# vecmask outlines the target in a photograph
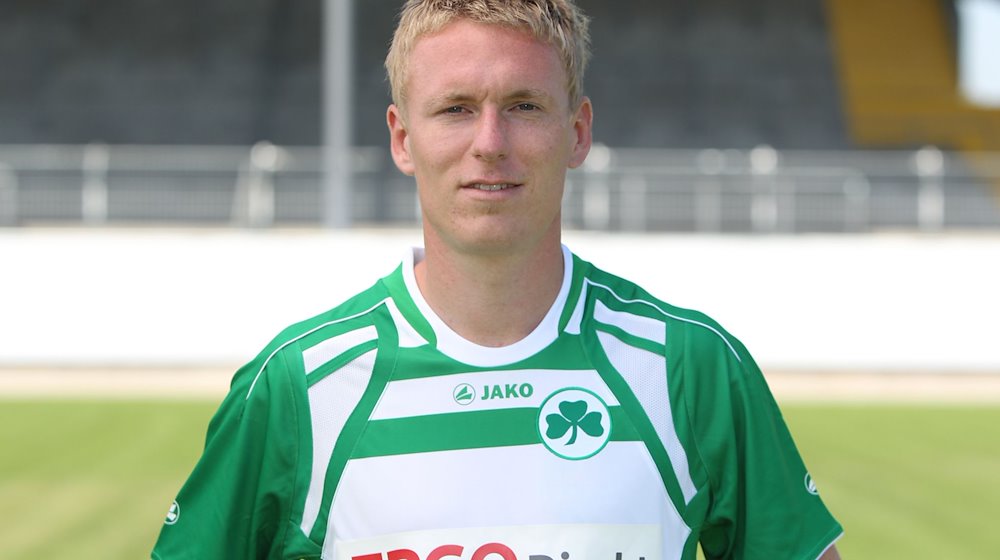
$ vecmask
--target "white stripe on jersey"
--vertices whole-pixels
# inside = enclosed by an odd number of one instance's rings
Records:
[[[615,326],[636,337],[645,339],[657,344],[664,345],[666,337],[666,327],[665,322],[629,313],[610,310],[601,300],[595,300],[594,318],[603,323]]]
[[[643,442],[610,442],[599,454],[584,461],[566,461],[555,456],[541,445],[532,445],[411,454],[351,460],[346,467],[331,510],[323,556],[329,558],[336,540],[366,539],[399,532],[474,527],[564,524],[654,524],[663,528],[663,558],[679,558],[690,532],[668,496]],[[411,477],[399,473],[419,473],[419,484]]]
[[[668,394],[666,359],[662,356],[627,344],[611,334],[598,331],[598,338],[613,367],[621,374],[641,404],[666,451],[686,504],[690,503],[697,491],[689,471],[687,456],[678,436],[673,422],[671,402]]]
[[[378,335],[375,326],[367,326],[338,335],[324,340],[311,347],[304,350],[302,355],[305,372],[308,375],[327,362],[348,350],[369,341],[375,340]]]
[[[279,352],[291,344],[323,328],[360,317],[371,312],[387,302],[392,302],[391,298],[386,298],[366,310],[356,314],[331,321],[321,324],[307,331],[284,342],[272,351],[261,365],[253,380],[247,393],[246,399],[249,399],[255,387],[258,380],[270,361]]]
[[[581,387],[594,392],[609,406],[618,406],[618,401],[597,372],[592,370],[514,370],[504,371],[466,373],[393,381],[388,384],[371,416],[370,420],[379,420],[447,413],[516,408],[539,408],[544,400],[555,391],[568,387]],[[455,389],[464,384],[471,385],[476,397],[467,405],[458,404],[454,397]],[[481,399],[484,386],[490,391],[497,386],[502,393],[504,398]],[[526,383],[530,384],[530,393],[525,397],[526,390],[520,387]]]
[[[599,287],[605,290],[622,303],[637,303],[653,308],[666,317],[706,328],[720,337],[733,354],[737,361],[742,362],[741,357],[731,342],[717,329],[705,323],[672,314],[664,310],[653,302],[637,299],[626,299],[621,297],[611,288],[605,285],[591,281],[589,278],[585,278],[580,297],[569,322],[564,330],[571,334],[580,334],[583,315],[583,310],[586,300],[586,293],[589,286]]]
[[[349,363],[332,375],[327,376],[309,388],[308,393],[311,413],[312,435],[312,465],[309,488],[304,507],[301,529],[306,535],[310,534],[321,507],[325,480],[334,447],[346,422],[360,401],[373,373],[377,350],[371,350]],[[348,351],[350,346],[341,348]]]
[[[279,352],[289,345],[311,334],[329,326],[351,320],[368,314],[384,304],[388,309],[396,325],[401,347],[414,347],[421,346],[427,343],[403,317],[391,297],[387,297],[366,310],[356,314],[331,321],[321,324],[303,333],[284,342],[268,355],[256,374],[248,390],[246,400],[250,397],[260,376],[266,368],[271,359]],[[404,342],[413,345],[411,346],[404,346]]]

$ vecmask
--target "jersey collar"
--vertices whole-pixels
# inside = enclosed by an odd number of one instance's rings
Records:
[[[528,358],[536,354],[554,342],[559,337],[561,317],[566,304],[573,278],[573,256],[567,247],[563,244],[564,272],[561,286],[557,297],[541,322],[529,335],[519,341],[505,347],[490,347],[479,345],[464,338],[449,327],[445,323],[431,308],[418,288],[414,272],[414,265],[422,259],[424,254],[423,248],[413,248],[404,255],[402,266],[403,283],[407,294],[433,332],[437,350],[452,359],[477,367],[495,367],[514,363]]]

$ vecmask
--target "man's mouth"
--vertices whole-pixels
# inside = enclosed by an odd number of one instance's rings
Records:
[[[498,191],[507,189],[517,185],[515,185],[508,183],[502,183],[490,184],[480,183],[477,183],[470,185],[470,188],[483,191]]]

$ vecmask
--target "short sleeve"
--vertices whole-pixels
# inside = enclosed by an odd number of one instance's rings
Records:
[[[695,414],[693,422],[700,453],[711,485],[711,499],[700,539],[706,558],[754,560],[792,559],[815,560],[842,534],[842,529],[820,499],[778,407],[756,363],[738,340],[729,338],[727,344],[700,351],[698,382],[692,383],[687,398]]]
[[[158,560],[220,558],[280,558],[295,490],[295,477],[299,460],[298,403],[286,368],[279,353],[265,368],[253,361],[236,374],[229,393],[210,422],[203,454],[177,496],[151,556]]]

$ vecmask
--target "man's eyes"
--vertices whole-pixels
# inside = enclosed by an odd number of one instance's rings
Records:
[[[512,106],[512,110],[523,112],[532,112],[540,110],[540,106],[529,102],[521,102],[523,103],[518,103]],[[471,112],[471,110],[464,106],[460,105],[456,105],[447,107],[441,110],[441,114],[459,115]]]

